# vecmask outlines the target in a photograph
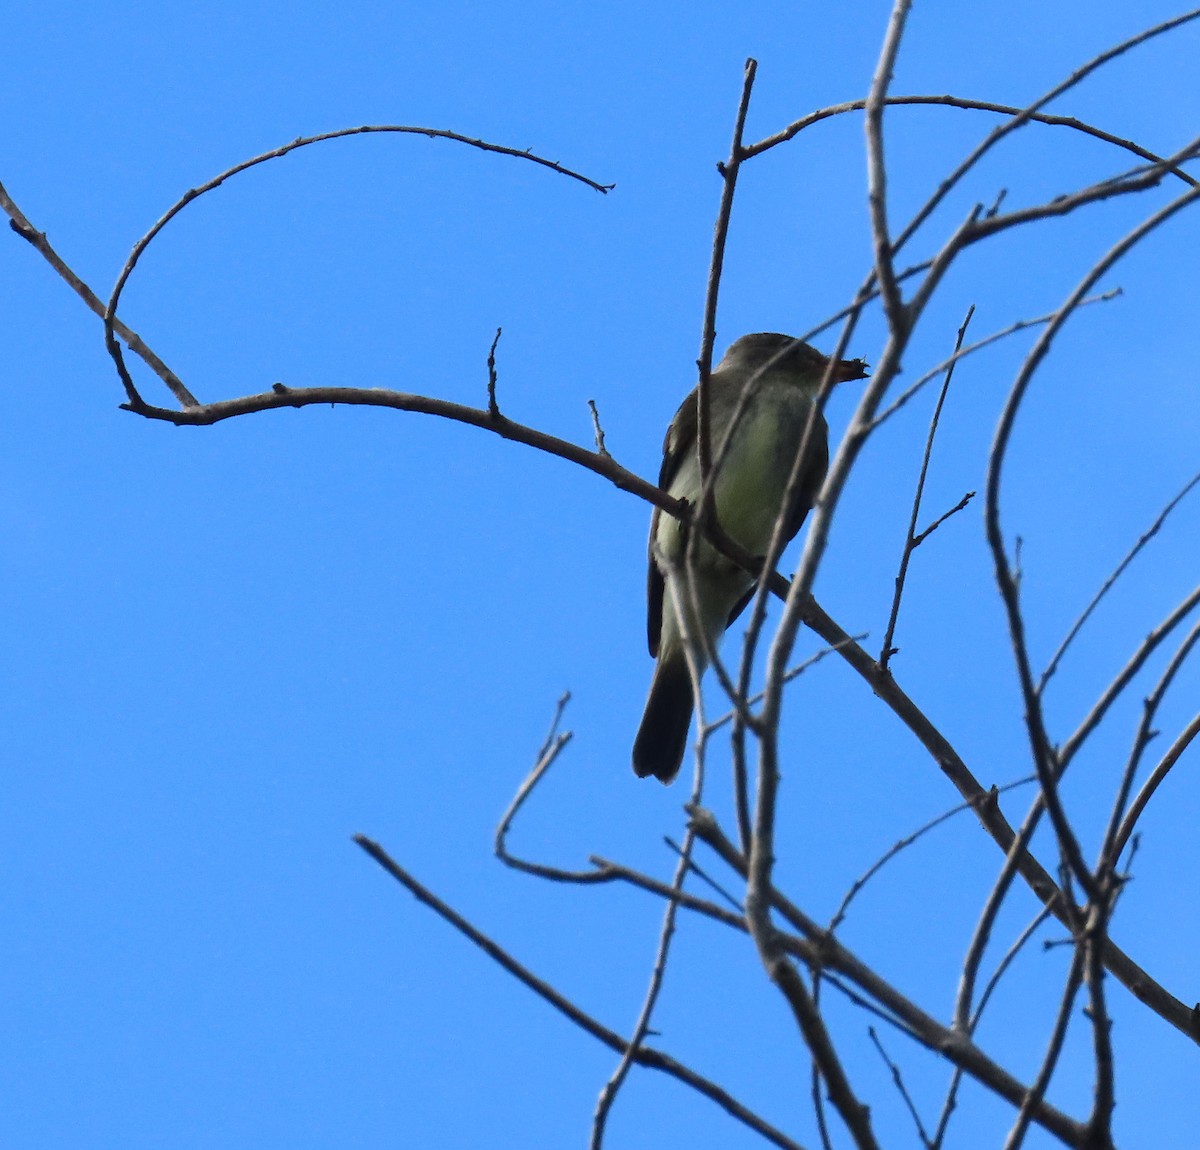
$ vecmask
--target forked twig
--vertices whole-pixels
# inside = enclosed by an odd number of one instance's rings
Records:
[[[970,493],[955,507],[918,535],[916,528],[935,439],[944,405],[953,376],[954,366],[975,309],[972,303],[958,331],[954,348],[930,422],[912,505],[905,543],[895,581],[895,588],[886,632],[878,661],[881,669],[886,670],[891,656],[895,651],[893,641],[910,560],[915,549],[947,518],[965,506],[974,493]]]
[[[874,1027],[868,1027],[868,1035],[884,1063],[889,1069],[893,1082],[912,1118],[922,1145],[929,1150],[933,1145],[914,1102],[905,1084],[899,1067],[887,1053]]]
[[[526,860],[513,855],[507,850],[507,835],[516,816],[573,737],[573,731],[559,732],[558,728],[571,696],[569,690],[559,698],[548,734],[538,753],[534,766],[520,785],[496,828],[493,845],[495,856],[510,868],[552,881],[569,883],[586,884],[606,881],[605,877],[593,870],[572,871]]]

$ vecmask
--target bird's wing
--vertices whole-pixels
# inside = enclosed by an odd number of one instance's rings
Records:
[[[697,394],[694,390],[686,397],[669,426],[663,445],[663,456],[658,479],[658,487],[668,491],[688,450],[694,450],[697,421]],[[647,597],[647,637],[650,656],[657,658],[661,630],[663,602],[665,587],[663,576],[654,559],[653,547],[662,511],[656,507],[651,520],[648,550]]]
[[[789,510],[785,523],[785,542],[790,542],[797,534],[814,502],[826,475],[829,461],[828,446],[828,433],[823,416],[817,411],[814,418],[810,433],[801,485],[795,502]]]
[[[653,543],[661,513],[660,509],[655,508],[652,515],[650,531],[650,552],[647,577],[647,636],[649,652],[652,658],[657,658],[661,631],[663,600],[665,589],[665,580],[654,559],[653,552]]]
[[[660,488],[667,490],[674,479],[682,462],[687,456],[687,452],[695,450],[698,416],[698,393],[694,389],[684,400],[675,414],[669,427],[663,445],[663,456],[658,482]]]

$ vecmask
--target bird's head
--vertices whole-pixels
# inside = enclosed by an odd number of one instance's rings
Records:
[[[745,335],[736,340],[728,349],[717,370],[735,367],[752,372],[784,373],[797,376],[807,385],[818,387],[825,374],[830,359],[807,343],[786,334],[765,332]],[[867,366],[862,359],[838,360],[834,367],[832,378],[834,383],[864,378],[868,375]]]

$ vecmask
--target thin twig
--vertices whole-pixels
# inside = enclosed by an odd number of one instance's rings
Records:
[[[1110,268],[1135,245],[1200,196],[1200,186],[1185,193],[1137,225],[1094,264],[1035,342],[1014,382],[997,428],[988,464],[985,524],[999,592],[1004,606],[1023,700],[1030,746],[1046,806],[1062,855],[1069,865],[1072,874],[1094,903],[1097,892],[1093,877],[1083,858],[1081,849],[1058,796],[1058,780],[1066,760],[1056,756],[1049,739],[1030,663],[1017,584],[1007,556],[999,516],[999,492],[1003,466],[1016,415],[1033,375],[1048,352],[1053,339],[1079,303]]]
[[[1027,943],[1050,916],[1050,909],[1042,907],[1005,953],[990,977],[966,1026],[967,1033],[973,1035],[992,996],[1006,972]],[[943,1145],[949,1122],[957,1103],[957,1094],[964,1073],[957,1067],[952,1074],[933,1139],[933,1147],[937,1150]]]
[[[784,683],[791,682],[830,655],[838,652],[840,644],[823,647],[788,670],[784,677]],[[737,712],[731,710],[708,724],[708,732],[711,733],[732,721]],[[847,642],[859,643],[869,636],[866,631],[847,638]],[[752,706],[760,702],[764,696],[762,691],[749,698],[747,705]]]
[[[911,7],[911,0],[894,0],[885,37],[864,109],[868,159],[868,199],[874,255],[874,268],[889,329],[893,333],[906,332],[912,317],[903,302],[896,279],[893,258],[895,250],[890,239],[887,216],[887,186],[883,139],[883,112],[907,18]]]
[[[1063,657],[1093,612],[1139,553],[1159,532],[1173,510],[1200,481],[1200,472],[1197,472],[1166,505],[1159,514],[1154,522],[1138,539],[1108,577],[1070,629],[1049,661],[1038,682],[1037,689],[1039,695],[1043,693],[1048,682],[1056,671]]]
[[[1197,622],[1180,644],[1153,688],[1143,701],[1142,715],[1137,726],[1133,746],[1124,767],[1096,867],[1097,874],[1107,878],[1115,876],[1121,850],[1116,841],[1131,790],[1146,747],[1157,733],[1153,726],[1163,699],[1200,637],[1200,622]]]
[[[740,916],[741,912],[741,903],[703,868],[696,863],[694,858],[689,856],[687,860],[689,871],[725,900],[728,905]],[[684,857],[683,848],[679,845],[669,836],[664,836],[664,842],[679,858]]]
[[[1077,949],[1074,954],[1053,1030],[1041,1067],[1025,1102],[1021,1107],[1004,1145],[1004,1150],[1018,1150],[1026,1135],[1037,1103],[1043,1099],[1051,1077],[1057,1065],[1069,1025],[1074,1002],[1082,977],[1082,955]],[[1071,1145],[1083,1145],[1080,1141]]]
[[[1026,108],[948,95],[922,95],[888,96],[884,102],[888,106],[941,106],[970,111],[985,111],[1013,117],[1025,115],[1027,121],[1045,125],[1066,127],[1126,150],[1152,163],[1159,163],[1164,159],[1133,141],[1117,136],[1076,118],[1030,111]],[[865,109],[866,100],[860,99],[826,107],[809,114],[774,135],[747,147],[744,154],[747,159],[789,140],[807,128],[832,117]],[[1194,185],[1198,182],[1182,168],[1172,168],[1171,173],[1186,183]],[[1195,12],[1185,18],[1195,18]]]
[[[487,359],[488,378],[487,387],[488,404],[487,408],[489,415],[493,418],[500,418],[500,409],[496,398],[497,376],[495,354],[502,331],[502,327],[497,327],[496,332],[490,347]]]
[[[598,409],[594,400],[590,398],[587,402],[591,413],[595,441],[597,453],[601,456],[612,458],[606,447],[605,434],[601,425]]]
[[[1140,818],[1153,795],[1184,752],[1200,732],[1200,713],[1197,713],[1151,772],[1130,805],[1114,838],[1112,853],[1114,857],[1119,857],[1127,844]]]
[[[964,802],[943,812],[894,844],[860,876],[854,880],[826,929],[835,932],[846,917],[851,903],[876,874],[894,858],[941,824],[966,811],[976,809],[976,803]],[[1028,776],[995,789],[996,795],[1036,781],[1036,776]]]
[[[709,383],[716,332],[716,320],[721,277],[735,191],[743,153],[742,139],[758,62],[750,58],[745,61],[742,87],[728,159],[717,167],[723,179],[722,194],[716,222],[704,304],[701,349],[697,364],[699,373],[697,389],[697,449],[701,482],[705,484],[711,469],[711,436],[709,402]]]
[[[649,1032],[654,1010],[662,989],[675,928],[679,903],[677,897],[667,898],[652,971],[641,1009],[628,1044],[611,1076],[599,1094],[593,1118],[589,1150],[602,1150],[608,1115],[632,1067],[637,1053]],[[691,859],[696,840],[696,833],[689,819],[670,889],[677,895],[682,893],[689,871],[693,869]],[[704,780],[702,738],[693,784],[690,805],[697,805],[701,799]]]
[[[898,395],[896,399],[875,418],[872,429],[877,428],[899,411],[934,378],[945,371],[953,364],[1001,340],[1031,327],[1043,325],[1051,321],[1055,313],[1051,312],[1035,318],[1020,320],[963,348],[925,373]],[[1119,286],[1105,292],[1091,296],[1080,302],[1080,308],[1097,303],[1110,301],[1124,294]]]
[[[950,363],[945,370],[945,377],[930,422],[912,505],[909,524],[897,574],[895,578],[895,589],[885,636],[878,661],[881,669],[886,670],[891,656],[894,652],[893,641],[910,560],[917,546],[949,515],[967,504],[970,495],[954,509],[918,537],[916,527],[931,458],[933,445],[943,408],[953,376],[955,359],[961,350],[965,334],[975,310],[973,303],[969,308],[962,324],[958,330]]]
[[[494,835],[493,847],[495,856],[510,868],[552,881],[581,884],[601,882],[606,880],[594,871],[571,871],[525,860],[511,854],[507,848],[507,837],[515,817],[573,737],[573,732],[557,732],[566,707],[570,700],[570,692],[565,692],[558,700],[549,732],[539,752],[534,766],[521,784],[501,818]]]
[[[874,1027],[868,1027],[868,1036],[890,1072],[894,1083],[912,1118],[922,1145],[928,1149],[932,1147],[932,1143],[910,1094],[905,1085],[899,1067],[888,1055]]]
[[[1200,603],[1200,586],[1196,586],[1169,615],[1150,632],[1129,658],[1126,663],[1101,694],[1092,708],[1069,738],[1063,743],[1058,756],[1063,769],[1069,764],[1104,717],[1156,649]]]

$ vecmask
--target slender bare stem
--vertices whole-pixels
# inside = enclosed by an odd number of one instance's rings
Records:
[[[669,897],[666,902],[655,959],[643,1004],[628,1044],[611,1076],[599,1094],[593,1119],[590,1150],[601,1150],[608,1117],[615,1100],[633,1065],[637,1052],[644,1043],[663,984],[675,928],[679,903],[677,897]],[[693,823],[689,818],[670,890],[676,895],[681,894],[692,865],[692,856],[697,836]],[[704,780],[703,759],[704,740],[702,735],[689,806],[697,806],[701,800]],[[702,721],[702,700],[698,699],[697,710]]]
[[[88,284],[81,279],[59,255],[50,243],[45,233],[37,231],[17,205],[2,184],[0,184],[0,207],[9,216],[11,229],[32,245],[94,314],[104,320],[106,306]],[[173,371],[148,347],[139,335],[120,320],[115,320],[112,328],[164,383],[182,406],[196,406],[197,400]]]
[[[385,870],[421,902],[441,917],[501,967],[580,1028],[614,1051],[624,1053],[628,1045],[619,1034],[605,1026],[531,971],[422,884],[384,851],[380,845],[363,835],[356,835],[353,840]],[[804,1150],[799,1144],[768,1123],[718,1085],[666,1054],[654,1048],[643,1046],[636,1051],[635,1061],[640,1065],[661,1071],[683,1083],[714,1102],[732,1117],[774,1145],[789,1150]]]
[[[1155,792],[1200,731],[1200,713],[1196,714],[1152,771],[1130,805],[1115,837],[1113,845],[1113,855],[1118,858],[1128,843],[1137,823]]]
[[[896,278],[893,260],[894,250],[890,237],[887,215],[887,185],[883,135],[883,114],[900,44],[911,5],[911,0],[894,0],[885,37],[864,109],[867,145],[868,195],[876,276],[889,329],[894,333],[906,331],[912,317],[904,305]]]
[[[936,524],[918,537],[916,526],[931,458],[933,445],[943,408],[953,376],[954,366],[975,309],[972,303],[957,333],[955,345],[931,419],[912,505],[909,524],[898,570],[895,580],[895,589],[885,636],[878,661],[881,669],[886,670],[891,656],[895,652],[892,646],[910,560],[917,546],[936,528]],[[958,507],[966,506],[964,500]]]
[[[1039,680],[1037,688],[1039,694],[1043,693],[1049,680],[1053,676],[1067,651],[1096,608],[1145,546],[1159,533],[1169,515],[1195,486],[1200,482],[1200,472],[1197,472],[1160,512],[1155,521],[1138,539],[1114,569],[1073,624],[1048,663]]]
[[[1041,1067],[1025,1102],[1021,1107],[1004,1145],[1004,1150],[1018,1150],[1027,1135],[1037,1102],[1043,1099],[1060,1056],[1070,1022],[1073,1007],[1082,979],[1082,953],[1075,950],[1052,1033]],[[1081,1141],[1068,1144],[1081,1146]]]

